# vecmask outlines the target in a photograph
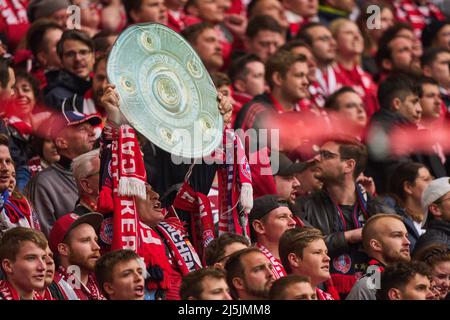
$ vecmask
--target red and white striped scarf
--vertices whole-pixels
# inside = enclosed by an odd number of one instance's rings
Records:
[[[402,22],[409,23],[413,28],[415,33],[418,37],[420,39],[422,31],[427,24],[433,19],[441,21],[445,20],[445,17],[438,7],[429,1],[424,5],[418,5],[415,1],[411,0],[402,0],[394,2],[395,12],[396,19]]]
[[[218,170],[219,202],[219,235],[229,232],[249,236],[248,214],[253,206],[253,196],[251,174],[244,148],[240,139],[236,136],[232,130],[225,130],[224,135],[223,144],[225,148],[225,152],[221,154],[223,163]],[[240,211],[237,204],[240,202],[242,208]],[[219,156],[219,152],[216,152],[216,156]]]
[[[67,300],[106,300],[99,289],[93,274],[89,274],[87,283],[85,285],[76,277],[74,273],[68,273],[66,268],[60,265],[55,274],[54,281],[58,286],[61,292]]]
[[[332,295],[318,288],[316,288],[317,301],[318,300],[335,300],[332,296]]]
[[[190,231],[194,247],[199,254],[203,257],[204,255],[204,251],[208,245],[215,237],[215,232],[211,206],[210,201],[207,196],[199,192],[194,191],[186,180],[178,192],[173,204],[173,207],[179,209],[189,212],[191,215],[191,226]]]
[[[0,295],[1,299],[0,300],[21,300],[21,298],[19,294],[15,288],[6,280],[0,280]],[[44,300],[35,292],[37,291],[33,291],[33,300]]]
[[[275,279],[278,279],[287,275],[287,274],[280,260],[273,256],[273,254],[263,245],[259,243],[256,243],[256,247],[260,249],[260,250],[269,260],[272,263],[273,267],[272,272],[274,276]]]
[[[167,290],[170,285],[169,273],[170,265],[167,258],[164,245],[155,231],[140,222],[136,208],[135,197],[146,199],[146,173],[143,160],[136,133],[132,127],[128,125],[117,127],[108,122],[103,131],[101,153],[101,168],[100,191],[97,208],[104,214],[113,213],[111,250],[126,249],[133,250],[144,259],[150,279],[146,282],[149,289],[158,289]]]

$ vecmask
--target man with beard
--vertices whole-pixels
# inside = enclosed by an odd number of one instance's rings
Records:
[[[384,209],[376,208],[376,204],[364,190],[356,183],[356,179],[364,169],[367,161],[367,148],[354,138],[342,136],[330,139],[321,146],[315,159],[317,161],[315,175],[323,184],[323,189],[310,196],[303,204],[304,219],[317,228],[325,235],[325,240],[331,260],[330,271],[333,282],[342,298],[347,295],[357,279],[357,273],[365,272],[363,266],[367,261],[367,256],[360,250],[362,226],[372,213],[385,211]]]
[[[218,32],[212,25],[206,22],[201,22],[190,26],[183,30],[181,34],[193,47],[201,59],[209,73],[217,72],[220,71],[224,63],[224,60],[222,54],[222,48]]]
[[[407,73],[420,74],[420,56],[419,54],[421,50],[415,47],[415,42],[417,39],[408,26],[400,23],[391,27],[385,31],[379,42],[378,49],[375,58],[380,72],[378,80],[380,82],[390,75],[391,75],[397,72],[403,72]]]
[[[400,262],[410,262],[410,257],[409,242],[406,228],[400,216],[389,214],[376,214],[367,221],[362,231],[362,241],[366,252],[371,259],[368,263],[368,269],[366,275],[356,282],[346,299],[349,300],[376,300],[376,288],[377,280],[385,267],[393,263]]]
[[[93,274],[96,261],[100,258],[100,249],[97,233],[103,220],[103,215],[93,212],[80,216],[72,213],[59,218],[55,223],[49,235],[49,245],[51,249],[55,254],[58,267],[55,277],[58,293],[63,295],[66,300],[105,300],[98,287]]]
[[[225,265],[225,269],[227,273],[227,281],[231,294],[234,299],[247,300],[261,300],[268,299],[271,286],[274,281],[273,272],[272,273],[273,266],[263,253],[257,248],[254,247],[241,250],[232,255]]]

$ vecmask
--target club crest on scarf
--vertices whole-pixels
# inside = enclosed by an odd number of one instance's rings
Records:
[[[344,274],[348,273],[350,271],[352,262],[350,256],[346,254],[343,254],[333,259],[333,265],[336,270]]]

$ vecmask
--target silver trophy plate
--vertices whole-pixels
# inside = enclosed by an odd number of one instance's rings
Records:
[[[122,32],[114,44],[108,58],[107,67],[107,73],[109,82],[115,85],[120,98],[120,108],[125,117],[131,125],[148,139],[162,149],[174,155],[189,158],[200,158],[211,154],[222,142],[223,120],[218,109],[217,92],[212,80],[198,55],[185,39],[169,28],[160,24],[151,23],[132,25]]]

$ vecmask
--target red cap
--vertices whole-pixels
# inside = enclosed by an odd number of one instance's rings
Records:
[[[53,226],[50,232],[49,237],[49,246],[53,253],[56,254],[58,253],[57,248],[58,244],[63,242],[65,238],[71,230],[84,223],[91,225],[97,233],[99,229],[103,220],[103,215],[99,213],[95,212],[91,212],[81,216],[74,213],[70,213],[63,216],[58,219]]]

